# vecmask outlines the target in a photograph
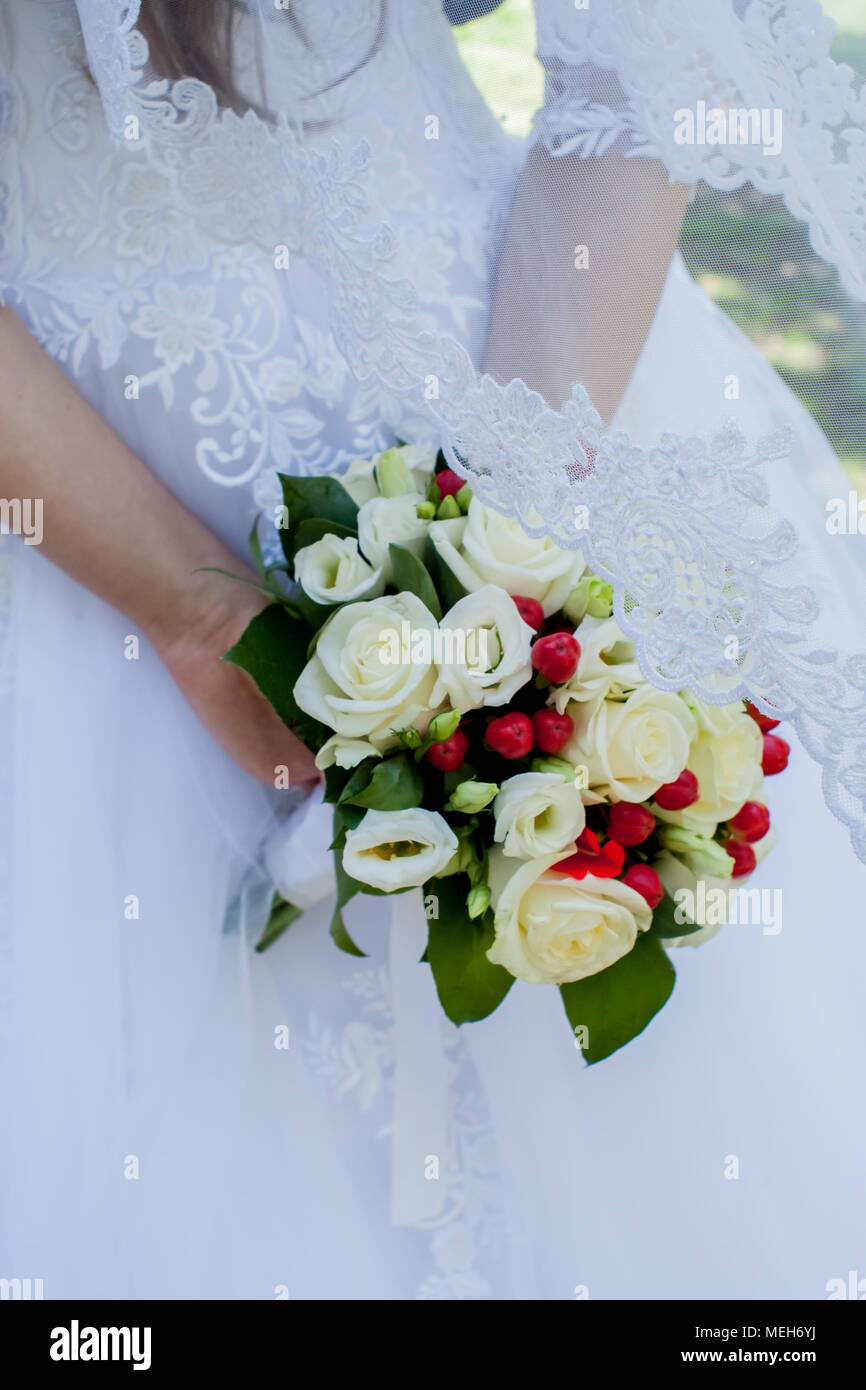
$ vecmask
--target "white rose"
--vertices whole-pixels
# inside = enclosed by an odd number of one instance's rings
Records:
[[[732,818],[761,785],[762,734],[758,726],[739,704],[717,707],[705,706],[689,697],[689,706],[698,722],[699,730],[691,745],[687,765],[697,778],[700,795],[699,800],[683,810],[672,812],[653,809],[660,819],[711,837],[719,824]]]
[[[447,697],[453,708],[462,713],[481,706],[506,704],[531,677],[532,669],[530,653],[533,631],[523,620],[514,602],[504,590],[490,583],[458,601],[441,621],[438,650],[439,676],[434,693],[434,703],[439,703]]]
[[[457,838],[441,814],[418,808],[390,811],[368,810],[357,828],[347,831],[342,861],[346,873],[364,884],[388,892],[421,885],[444,869],[459,847]]]
[[[392,729],[425,728],[431,715],[431,696],[436,676],[435,667],[421,659],[394,660],[394,633],[398,639],[404,622],[415,632],[426,629],[431,653],[437,625],[431,613],[413,593],[403,593],[344,606],[337,611],[320,634],[315,653],[295,683],[294,694],[299,707],[347,740],[371,740],[377,747],[389,741]]]
[[[640,802],[651,798],[660,786],[676,779],[686,766],[692,741],[697,733],[696,720],[678,694],[659,690],[648,684],[642,684],[623,701],[604,700],[596,706],[572,702],[567,709],[575,725],[573,736],[561,755],[576,764],[583,763],[588,769],[589,787],[600,788],[613,800]]]
[[[374,473],[374,461],[361,458],[354,458],[344,473],[335,476],[359,507],[369,500],[379,495]]]
[[[604,698],[622,698],[630,691],[646,683],[635,658],[633,643],[625,637],[613,618],[602,619],[585,617],[574,633],[580,647],[580,656],[575,674],[567,685],[554,688],[548,701],[562,714],[572,701],[597,705]]]
[[[503,845],[504,856],[532,859],[571,848],[585,826],[585,809],[576,783],[567,781],[556,773],[529,772],[515,775],[504,782],[493,804],[495,823],[494,841]]]
[[[549,855],[514,866],[496,849],[490,859],[490,883],[494,913],[495,939],[487,954],[490,961],[503,966],[516,977],[530,982],[563,984],[589,977],[615,963],[633,948],[639,932],[649,928],[653,916],[644,898],[617,879],[599,879],[591,874],[579,881],[552,869],[562,854]]]
[[[306,595],[316,603],[328,605],[353,602],[365,598],[376,598],[384,592],[385,579],[381,570],[371,566],[360,553],[355,537],[340,537],[328,534],[295,554],[295,577]]]
[[[407,548],[420,557],[426,540],[428,523],[418,518],[416,507],[424,500],[420,492],[392,497],[376,497],[361,506],[358,517],[358,539],[360,547],[370,564],[381,570],[387,583],[391,577],[389,546],[392,542]]]
[[[469,593],[486,583],[498,585],[510,594],[537,599],[546,617],[560,609],[585,567],[579,552],[564,551],[548,537],[530,538],[517,521],[488,508],[478,498],[472,498],[465,518],[430,523],[430,537],[441,558]]]

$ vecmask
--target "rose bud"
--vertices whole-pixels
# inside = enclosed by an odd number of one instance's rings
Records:
[[[625,847],[635,846],[645,841],[655,828],[656,823],[655,818],[644,806],[636,803],[618,802],[611,805],[608,816],[608,836]]]
[[[573,676],[577,668],[580,655],[580,647],[573,635],[567,631],[557,631],[540,638],[533,645],[531,649],[532,665],[548,680],[554,684],[563,684]]]
[[[768,732],[777,727],[780,721],[770,718],[757,709],[752,703],[746,701],[746,711],[755,722],[756,722],[763,732]]]
[[[762,770],[767,775],[771,775],[781,772],[787,765],[791,746],[783,739],[771,733],[764,733],[763,738]]]
[[[664,897],[664,888],[656,871],[647,864],[635,864],[630,867],[623,876],[622,882],[642,896],[653,911],[658,906]]]
[[[435,475],[435,482],[443,499],[448,496],[455,496],[465,486],[465,480],[451,469],[446,467]]]
[[[511,712],[492,720],[487,729],[486,740],[489,747],[506,759],[512,760],[527,756],[533,747],[533,734],[531,721],[525,713]]]
[[[770,824],[770,815],[767,807],[760,803],[753,801],[747,801],[736,815],[729,822],[731,829],[739,840],[751,843],[760,840],[767,834]]]
[[[519,595],[512,595],[513,600],[524,622],[536,631],[541,627],[544,621],[544,614],[542,606],[536,599]]]
[[[442,772],[449,772],[454,771],[461,766],[465,759],[469,744],[469,739],[463,730],[459,728],[446,739],[435,742],[427,749],[424,755],[425,759]]]
[[[569,742],[574,730],[573,720],[566,714],[560,714],[552,709],[542,709],[535,712],[532,717],[532,728],[536,746],[543,753],[555,755]]]
[[[697,778],[690,770],[684,769],[675,781],[664,785],[656,792],[654,800],[663,809],[669,811],[675,811],[687,808],[698,800],[700,795]]]
[[[756,855],[751,845],[735,840],[728,840],[723,847],[734,862],[732,877],[737,878],[743,877],[751,873],[756,867]]]

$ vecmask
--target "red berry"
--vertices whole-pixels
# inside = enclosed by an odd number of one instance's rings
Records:
[[[454,771],[462,765],[469,747],[469,739],[463,730],[458,728],[448,739],[433,743],[426,751],[424,755],[429,762],[441,771],[446,772]]]
[[[767,775],[771,775],[781,772],[787,765],[790,749],[789,744],[783,739],[771,733],[764,733],[763,738],[762,770]]]
[[[531,648],[532,665],[553,684],[561,684],[569,680],[576,671],[580,655],[580,647],[572,634],[566,631],[560,631],[538,638]]]
[[[492,749],[508,760],[514,760],[528,755],[533,745],[533,733],[531,721],[525,713],[511,712],[493,720],[487,727],[486,741]]]
[[[724,848],[734,862],[732,877],[737,878],[743,877],[753,872],[756,866],[756,855],[751,845],[735,840],[728,840],[725,844]]]
[[[635,864],[630,867],[623,876],[622,882],[642,896],[646,901],[649,907],[654,910],[664,898],[664,888],[655,870],[646,864]]]
[[[699,799],[700,793],[697,779],[691,771],[684,769],[676,780],[664,785],[657,791],[654,798],[657,804],[664,810],[673,811],[681,810],[691,805]]]
[[[536,599],[519,595],[512,595],[513,600],[524,622],[535,630],[539,629],[545,620],[542,606]]]
[[[566,714],[560,714],[552,709],[542,709],[535,712],[532,717],[532,727],[535,743],[539,750],[547,754],[554,755],[560,752],[570,740],[574,730],[573,720]]]
[[[778,726],[780,721],[772,719],[762,713],[752,703],[746,702],[746,711],[759,726],[763,732],[768,732]]]
[[[767,807],[754,801],[747,801],[736,815],[731,819],[730,824],[738,839],[749,843],[758,841],[767,834],[770,824],[770,815]]]
[[[617,802],[610,807],[608,819],[608,833],[611,838],[623,846],[631,847],[642,843],[653,832],[656,822],[654,817],[643,805],[626,802]]]
[[[465,484],[465,480],[450,468],[445,468],[435,475],[435,481],[442,498],[455,495]]]

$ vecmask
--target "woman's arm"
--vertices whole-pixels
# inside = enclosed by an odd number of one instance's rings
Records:
[[[77,392],[7,306],[0,306],[0,496],[42,499],[44,553],[73,578],[119,610],[151,641],[198,716],[242,767],[264,781],[273,783],[275,766],[286,764],[296,784],[316,778],[312,756],[282,723],[243,670],[218,660],[267,601],[247,585],[198,570],[209,565],[239,572],[237,557],[172,495]]]
[[[604,420],[609,422],[626,388],[651,325],[678,237],[690,190],[686,185],[670,183],[660,162],[643,157],[625,159],[619,152],[584,160],[575,155],[553,156],[539,143],[531,151],[517,188],[498,270],[484,368],[502,383],[519,376],[558,409],[569,396],[574,382],[583,383]]]

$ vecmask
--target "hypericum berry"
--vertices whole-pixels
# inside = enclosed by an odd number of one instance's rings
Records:
[[[787,765],[790,749],[790,745],[783,739],[771,733],[763,733],[763,744],[762,768],[765,775],[771,775],[781,772]]]
[[[435,482],[442,498],[449,496],[455,496],[465,484],[465,480],[450,468],[446,468],[435,474]]]
[[[655,828],[656,823],[655,818],[645,807],[639,804],[626,802],[618,802],[611,805],[608,816],[608,833],[611,838],[627,848],[644,842]]]
[[[532,714],[532,728],[536,746],[543,753],[554,755],[561,751],[569,741],[574,731],[574,723],[570,716],[558,713],[552,709],[541,709]]]
[[[684,809],[697,801],[700,795],[699,786],[696,776],[689,769],[684,769],[677,779],[659,788],[655,795],[655,801],[663,810],[674,811]]]
[[[743,877],[754,871],[757,862],[755,852],[749,844],[732,839],[725,842],[724,848],[734,862],[732,877],[737,878]]]
[[[654,910],[664,898],[664,888],[655,870],[646,864],[635,864],[630,867],[623,876],[622,882],[642,896],[646,901],[649,907]]]
[[[465,759],[469,746],[469,739],[463,730],[458,728],[448,739],[432,743],[423,756],[435,767],[441,771],[448,772],[454,771],[461,766]]]
[[[770,817],[768,809],[765,805],[754,801],[747,801],[729,823],[737,839],[750,843],[760,840],[767,834],[770,824]]]
[[[536,599],[520,595],[512,595],[513,600],[524,622],[537,631],[542,625],[544,621],[544,614],[542,606]]]
[[[770,718],[757,709],[752,703],[746,702],[746,711],[751,717],[756,722],[763,732],[768,732],[777,727],[780,721]]]
[[[486,740],[490,748],[508,760],[513,760],[529,755],[533,745],[533,733],[531,721],[525,713],[511,712],[495,719],[487,726]]]
[[[533,666],[553,684],[561,684],[569,680],[576,671],[580,655],[580,647],[573,635],[566,631],[559,631],[540,638],[532,645],[531,656]]]

